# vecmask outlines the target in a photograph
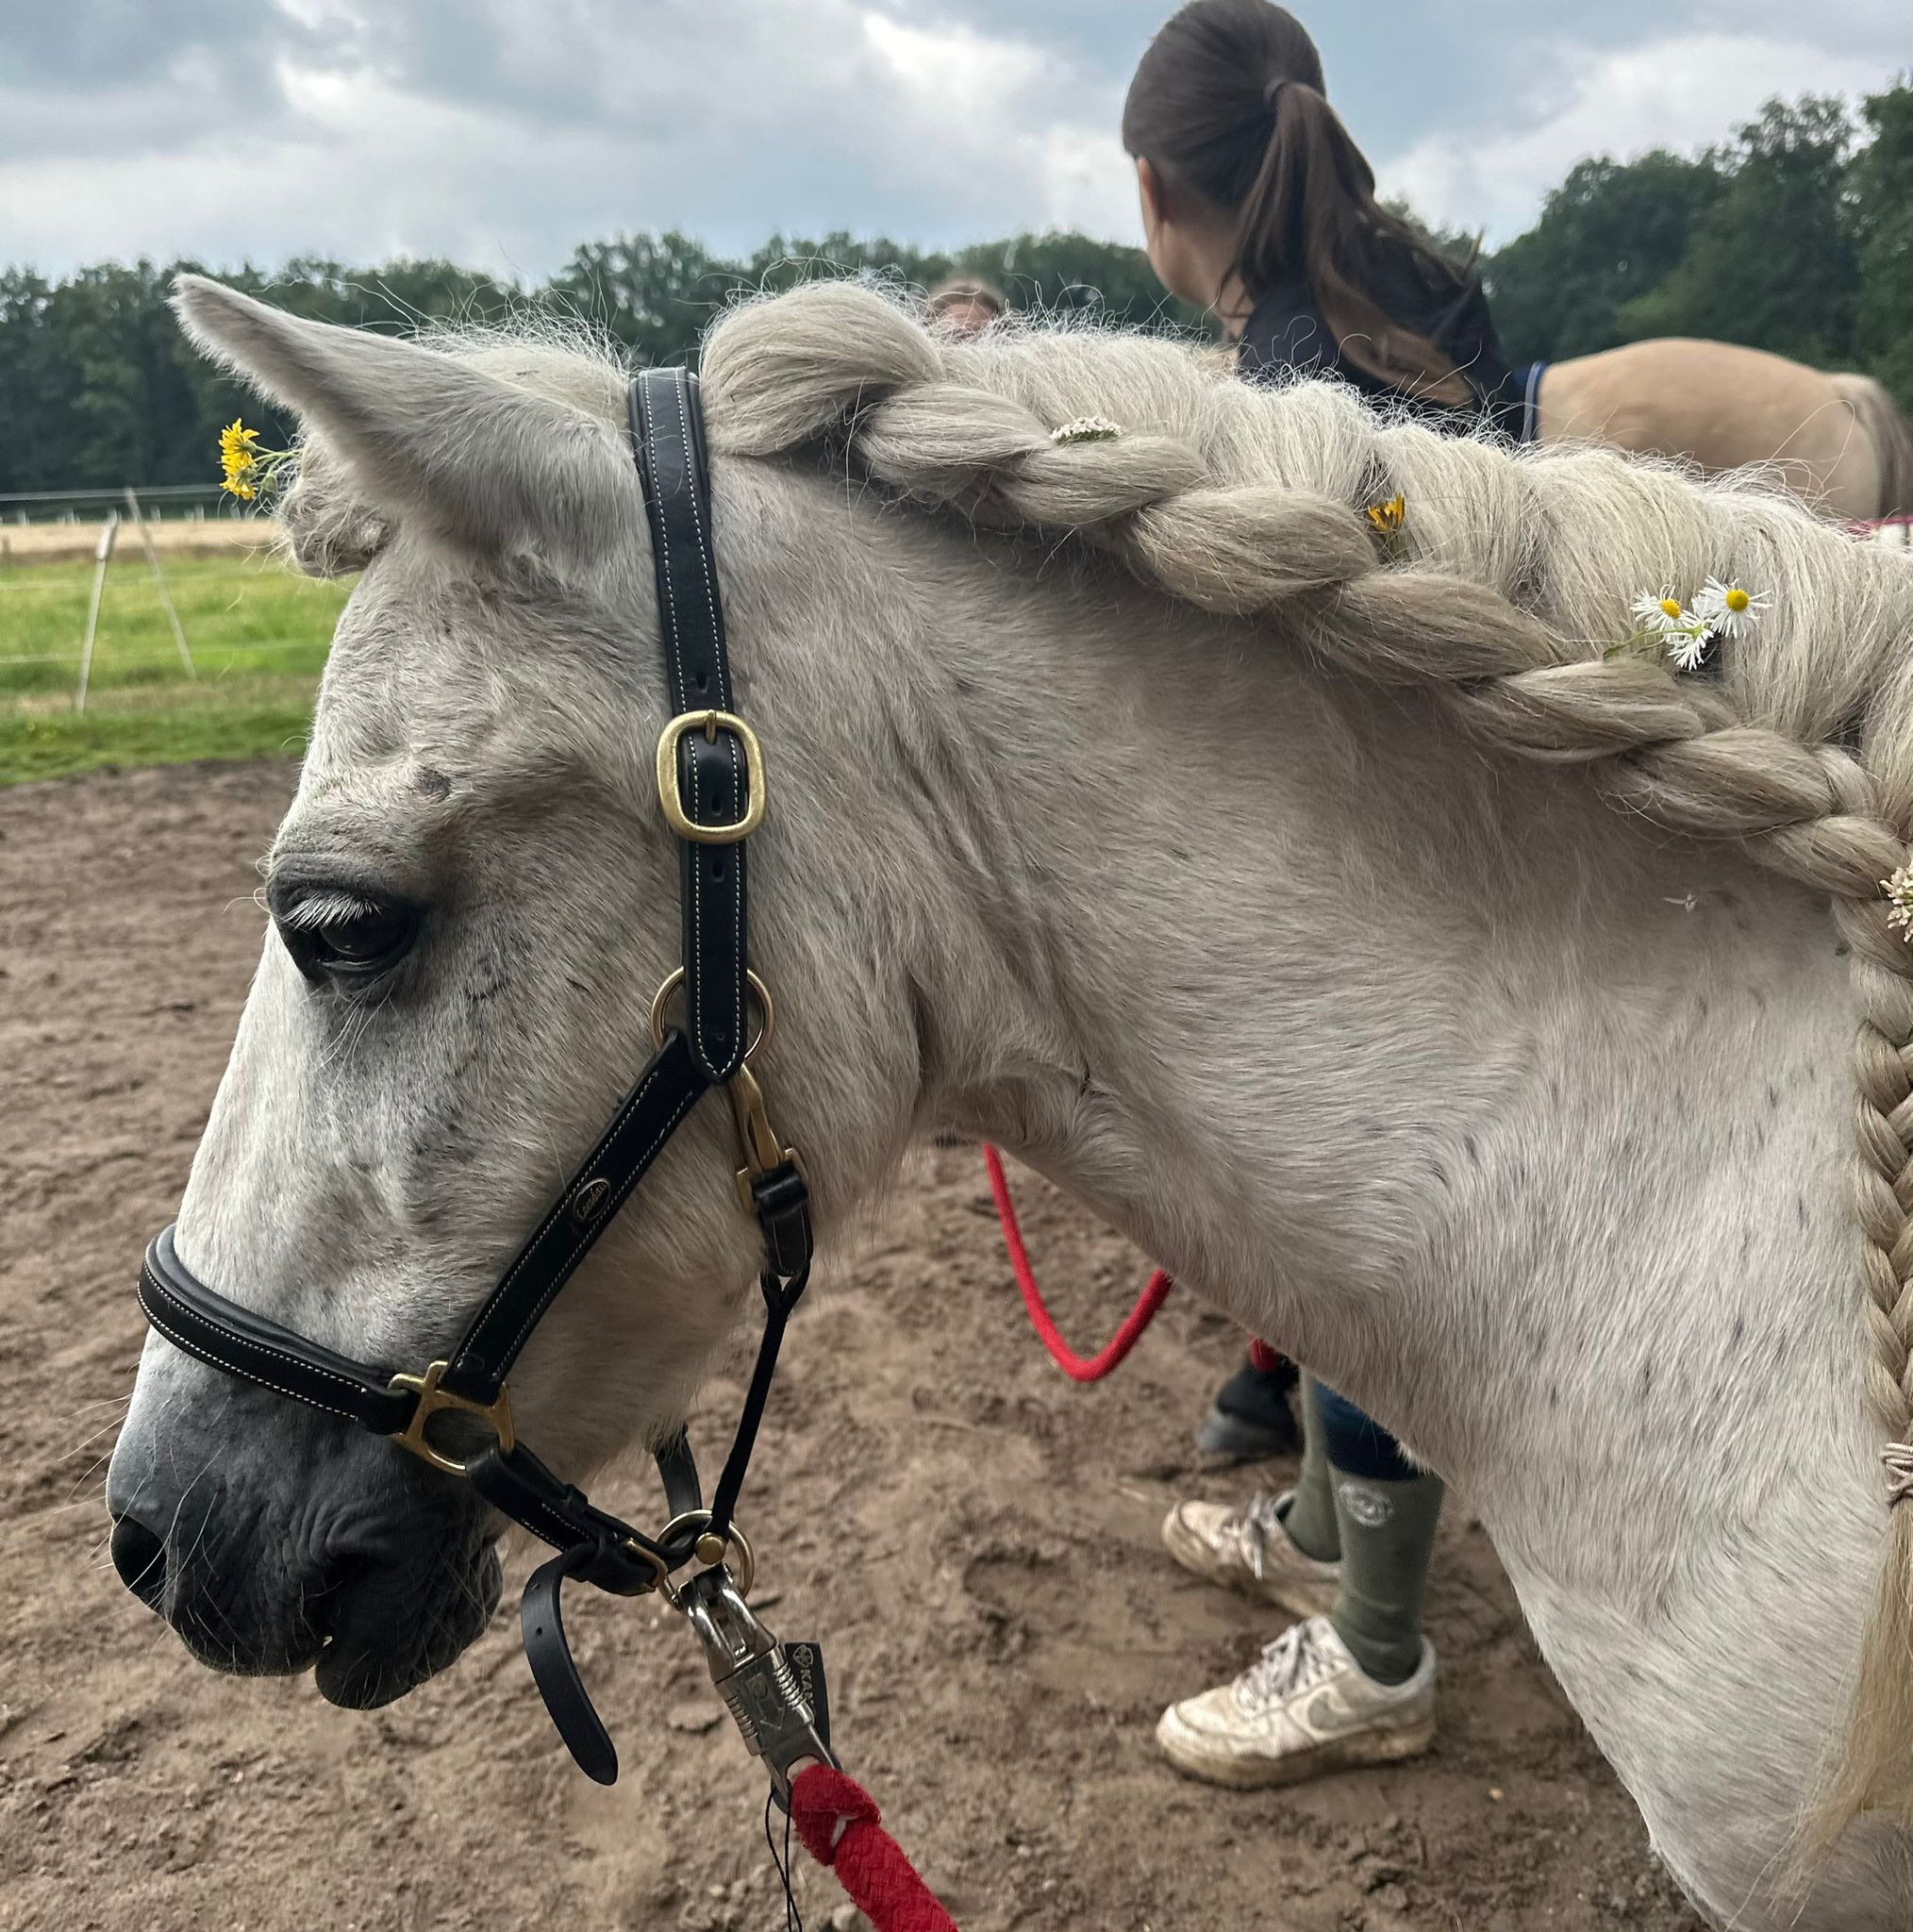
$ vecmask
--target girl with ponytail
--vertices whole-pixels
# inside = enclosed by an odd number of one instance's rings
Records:
[[[1245,375],[1292,371],[1342,377],[1374,399],[1402,404],[1438,426],[1473,427],[1485,415],[1519,436],[1522,400],[1505,362],[1478,277],[1439,254],[1414,229],[1377,203],[1373,172],[1327,100],[1320,53],[1297,19],[1270,0],[1191,0],[1162,27],[1139,64],[1123,108],[1123,142],[1136,161],[1148,256],[1170,291],[1214,313],[1239,344]]]
[[[1468,431],[1489,419],[1521,433],[1521,414],[1480,286],[1375,202],[1373,173],[1327,102],[1320,54],[1294,16],[1267,0],[1191,0],[1158,33],[1137,70],[1123,111],[1123,141],[1136,161],[1149,258],[1172,293],[1213,311],[1239,343],[1243,374],[1263,380],[1284,372],[1338,376],[1442,428]],[[1425,1749],[1434,1738],[1435,1654],[1422,1631],[1422,1602],[1443,1491],[1439,1478],[1410,1464],[1394,1439],[1346,1400],[1305,1374],[1301,1387],[1304,1457],[1296,1489],[1233,1507],[1196,1499],[1176,1505],[1162,1527],[1168,1552],[1189,1571],[1273,1603],[1299,1619],[1238,1679],[1170,1707],[1156,1729],[1164,1753],[1187,1774],[1230,1786],[1283,1785],[1343,1767],[1399,1759]],[[1284,1377],[1252,1359],[1223,1387],[1198,1435],[1199,1445],[1247,1459],[1285,1448]]]

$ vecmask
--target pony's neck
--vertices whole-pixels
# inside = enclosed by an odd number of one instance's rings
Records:
[[[1609,1445],[1618,1386],[1651,1427],[1672,1420],[1693,1446],[1694,1509],[1719,1512],[1720,1434],[1744,1422],[1752,1381],[1790,1374],[1836,1441],[1864,1437],[1843,1189],[1851,1026],[1846,970],[1822,908],[1715,849],[1645,837],[1603,805],[1581,775],[1491,762],[1420,705],[1331,682],[1281,647],[1137,597],[1001,572],[953,612],[923,611],[897,634],[931,669],[894,676],[923,768],[917,974],[928,1015],[923,1108],[1003,1143],[1081,1196],[1193,1287],[1376,1409],[1513,1530],[1565,1479],[1633,1487],[1668,1478]],[[1765,1482],[1780,1446],[1737,1463]]]
[[[909,1018],[884,1030],[887,1090],[906,1093],[843,1191],[875,1185],[880,1142],[951,1119],[1044,1170],[1203,1294],[1366,1406],[1457,1486],[1489,1529],[1546,1654],[1686,1882],[1709,1897],[1743,1896],[1801,1804],[1859,1642],[1858,1576],[1875,1560],[1880,1527],[1846,1196],[1853,1023],[1846,970],[1823,908],[1719,850],[1651,835],[1604,806],[1585,775],[1499,760],[1463,741],[1432,706],[1331,679],[1271,635],[1238,632],[1056,559],[1043,571],[915,517],[869,513],[821,571],[781,573],[777,619],[810,644],[778,732],[818,774],[807,791],[827,845],[790,877],[829,880],[857,853],[858,903],[838,922]],[[804,989],[792,1010],[841,1008],[842,978]]]

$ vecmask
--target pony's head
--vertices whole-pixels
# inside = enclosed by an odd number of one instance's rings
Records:
[[[178,1257],[208,1286],[343,1355],[409,1370],[443,1355],[650,1054],[650,999],[678,958],[677,856],[657,809],[651,750],[668,712],[646,520],[624,424],[624,378],[603,357],[535,339],[426,346],[295,321],[208,282],[185,278],[176,306],[195,341],[304,420],[304,460],[283,513],[291,550],[308,571],[363,571],[337,633],[298,793],[264,864],[264,951],[178,1217]],[[400,1694],[472,1641],[496,1599],[495,1528],[470,1489],[344,1422],[196,1363],[157,1334],[149,1341],[108,1488],[120,1573],[208,1661],[241,1670],[317,1669],[326,1696],[358,1706]],[[731,1115],[719,1099],[694,1112],[537,1333],[512,1382],[520,1432],[574,1480],[628,1441],[668,1433],[734,1315],[762,1247],[735,1193]],[[868,1108],[871,1084],[840,1080],[817,1181],[828,1196],[834,1158],[887,1159],[904,1123]],[[774,824],[759,842],[770,872],[780,863]],[[801,1052],[805,1022],[794,1013],[783,1029]]]

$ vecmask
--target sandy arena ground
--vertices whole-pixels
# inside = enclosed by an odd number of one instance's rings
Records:
[[[8,1932],[410,1932],[457,1927],[772,1929],[782,1911],[761,1829],[762,1786],[712,1699],[687,1635],[660,1607],[575,1598],[580,1655],[627,1766],[615,1790],[592,1787],[565,1761],[523,1665],[511,1613],[448,1674],[388,1712],[354,1716],[324,1707],[308,1681],[238,1682],[208,1674],[116,1582],[103,1551],[102,1469],[142,1338],[131,1289],[141,1245],[175,1207],[260,942],[253,865],[291,790],[292,767],[277,763],[107,774],[0,793],[0,1924]],[[1486,1540],[1455,1507],[1438,1557],[1430,1619],[1443,1671],[1443,1736],[1425,1761],[1277,1793],[1221,1793],[1181,1781],[1156,1757],[1150,1731],[1162,1703],[1232,1674],[1277,1629],[1275,1617],[1183,1576],[1159,1552],[1156,1524],[1176,1495],[1237,1496],[1250,1478],[1199,1462],[1189,1428],[1239,1343],[1222,1322],[1179,1298],[1114,1382],[1081,1391],[1059,1378],[1027,1331],[1001,1254],[979,1159],[967,1148],[926,1155],[880,1238],[829,1273],[796,1324],[746,1504],[772,1624],[827,1643],[839,1746],[968,1931],[1239,1928],[1253,1932],[1699,1931],[1649,1856],[1643,1829],[1539,1659]],[[1101,1341],[1140,1279],[1139,1258],[1064,1203],[1026,1182],[1028,1230],[1067,1333]],[[811,1932],[853,1923],[832,1880],[807,1868],[799,1881]],[[707,1459],[740,1392],[735,1374],[709,1391],[699,1449]],[[643,1518],[656,1505],[638,1472],[604,1485],[605,1499]]]

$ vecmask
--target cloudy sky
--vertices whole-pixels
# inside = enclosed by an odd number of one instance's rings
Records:
[[[942,244],[1057,224],[1125,240],[1135,232],[1133,189],[1115,129],[1133,62],[1173,0],[0,0],[0,258],[55,271],[107,258],[194,256],[219,266],[318,252],[362,263],[404,253],[445,255],[493,273],[541,276],[581,239],[676,225],[721,248],[746,250],[774,230],[815,234],[836,226]],[[1519,0],[1303,0],[1338,106],[1385,180],[1429,216],[1504,239],[1530,222],[1544,191],[1584,154],[1705,145],[1752,114],[1770,93],[1876,89],[1913,59],[1904,0],[1592,0],[1568,10]]]

